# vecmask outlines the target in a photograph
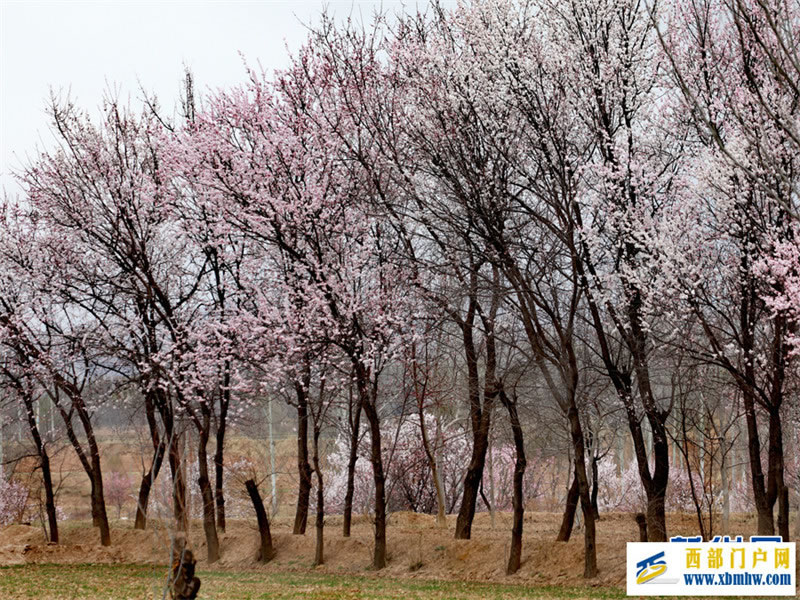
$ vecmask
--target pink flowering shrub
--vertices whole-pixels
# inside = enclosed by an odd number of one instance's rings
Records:
[[[106,501],[117,508],[117,518],[120,519],[122,510],[125,505],[131,498],[132,483],[130,478],[127,474],[114,471],[107,476],[104,481],[104,490]]]
[[[6,525],[23,522],[26,513],[29,495],[27,487],[18,482],[7,480],[0,475],[0,525]]]

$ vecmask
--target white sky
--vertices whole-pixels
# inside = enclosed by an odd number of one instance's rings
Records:
[[[185,63],[193,71],[199,91],[240,82],[245,78],[240,51],[252,66],[259,62],[268,70],[287,66],[287,49],[296,50],[307,35],[304,24],[313,23],[326,5],[337,17],[353,14],[368,20],[375,9],[402,10],[402,1],[336,0],[289,0],[165,1],[68,1],[0,0],[0,187],[15,195],[21,189],[11,175],[39,147],[50,145],[52,138],[44,109],[50,90],[68,91],[78,105],[92,109],[98,106],[105,91],[113,84],[121,87],[124,97],[139,98],[139,84],[158,96],[163,108],[171,108],[178,95]],[[416,0],[406,0],[406,6],[416,6]]]

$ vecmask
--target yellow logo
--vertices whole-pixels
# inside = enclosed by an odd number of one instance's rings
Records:
[[[666,562],[664,559],[664,552],[662,551],[647,558],[637,563],[637,573],[636,584],[643,584],[648,582],[663,574],[667,568]]]

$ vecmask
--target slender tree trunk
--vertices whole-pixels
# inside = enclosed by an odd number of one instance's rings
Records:
[[[781,403],[779,401],[774,403],[770,411],[769,428],[768,465],[767,503],[772,514],[776,501],[778,505],[778,517],[777,521],[778,535],[784,536],[784,542],[789,540],[789,526],[788,503],[784,503],[782,497],[785,486],[784,477],[783,437],[780,410]]]
[[[183,460],[181,448],[182,436],[174,431],[169,434],[169,447],[168,458],[172,479],[173,516],[175,521],[176,530],[184,532],[188,531],[188,523],[187,504],[186,500],[187,492],[183,469]]]
[[[592,475],[591,498],[591,504],[595,519],[599,520],[600,516],[598,503],[599,483],[598,479],[599,475],[598,461],[597,457],[593,452],[592,461]]]
[[[110,529],[104,496],[100,452],[89,417],[81,397],[78,402],[77,411],[86,435],[91,465],[91,494],[93,519],[95,519],[100,530],[101,542],[102,546],[109,546],[111,542]],[[73,399],[73,405],[77,404]]]
[[[203,412],[203,421],[202,426],[199,430],[198,457],[198,465],[199,471],[198,484],[200,489],[203,505],[203,526],[207,544],[208,562],[213,563],[219,559],[220,555],[219,541],[215,521],[215,506],[211,483],[209,478],[207,452],[207,447],[210,431],[210,415],[207,409]]]
[[[41,456],[41,464],[45,494],[45,505],[49,528],[49,538],[51,543],[58,543],[59,539],[58,524],[53,483],[49,456],[45,449]]]
[[[224,449],[225,433],[226,427],[225,422],[221,420],[216,435],[216,446],[214,459],[215,469],[215,500],[217,521],[217,525],[220,531],[224,533],[226,524],[224,488]]]
[[[579,501],[579,490],[578,479],[573,470],[573,478],[567,494],[566,503],[561,525],[556,541],[569,541],[573,527],[576,512]]]
[[[111,546],[110,528],[104,498],[102,476],[100,466],[99,455],[92,458],[93,465],[92,484],[92,500],[93,510],[96,514],[98,525],[96,525],[100,528],[101,542],[103,546]]]
[[[730,460],[729,454],[730,450],[723,448],[721,470],[721,482],[723,494],[722,525],[722,534],[730,534],[730,495],[731,477],[729,464]]]
[[[271,396],[268,400],[268,431],[270,455],[270,471],[271,493],[272,514],[274,519],[278,512],[277,476],[275,461],[275,456],[276,452],[273,431],[272,399]]]
[[[55,498],[49,454],[40,433],[39,422],[32,410],[33,400],[26,390],[20,386],[20,393],[26,406],[26,411],[30,432],[37,450],[41,469],[45,494],[45,508],[48,519],[49,533],[50,542],[58,543],[59,537]],[[0,469],[2,464],[2,455],[0,451]]]
[[[462,502],[457,518],[455,535],[456,539],[471,539],[471,526],[474,518],[479,489],[482,478],[488,446],[488,428],[489,418],[487,417],[481,421],[483,425],[474,436],[472,454],[464,480]]]
[[[150,434],[153,454],[149,470],[143,474],[138,495],[134,529],[144,530],[146,526],[147,514],[150,493],[153,485],[158,476],[162,465],[165,452],[165,442],[160,435],[156,418],[156,405],[158,401],[155,393],[145,392],[144,396],[145,408],[145,414]]]
[[[578,482],[582,511],[585,525],[584,532],[584,578],[592,578],[597,575],[596,552],[596,537],[594,512],[591,505],[590,491],[586,472],[584,438],[577,408],[573,396],[570,400],[571,404],[567,416],[569,421],[574,452],[575,472]]]
[[[317,500],[316,513],[316,537],[315,556],[313,565],[318,566],[324,564],[324,498],[323,477],[319,457],[319,442],[320,430],[317,423],[315,424],[313,436],[313,464],[317,479],[316,502]]]
[[[352,413],[350,419],[350,444],[347,471],[347,482],[343,513],[343,537],[350,537],[354,491],[355,469],[358,457],[358,448],[360,433],[360,419],[362,407],[360,400],[354,402],[351,397],[349,406]]]
[[[418,415],[420,419],[420,429],[423,447],[428,461],[434,483],[437,501],[437,527],[442,528],[446,527],[445,502],[444,493],[440,475],[433,448],[431,446],[425,421],[423,404],[418,401]]]
[[[216,445],[214,458],[215,470],[215,497],[217,520],[217,525],[220,531],[224,533],[226,528],[226,523],[224,489],[224,451],[228,409],[230,402],[230,365],[226,360],[224,378],[220,401],[220,411],[218,425],[216,433]]]
[[[269,522],[265,508],[256,484],[254,480],[250,479],[245,482],[245,486],[254,508],[256,515],[260,537],[260,552],[258,560],[261,562],[269,562],[275,555],[271,534]]]
[[[790,513],[789,494],[789,488],[784,485],[779,496],[778,533],[782,537],[784,542],[790,541],[790,528],[789,517]]]
[[[362,403],[364,412],[370,427],[371,449],[371,460],[373,468],[373,475],[375,490],[375,522],[373,568],[382,570],[386,565],[386,552],[387,548],[386,537],[386,512],[385,479],[382,457],[380,423],[376,408],[372,401],[365,399]],[[359,383],[362,388],[361,394],[366,394],[367,379],[363,378]]]
[[[774,525],[772,507],[768,505],[764,479],[761,463],[761,449],[755,411],[755,400],[752,392],[748,390],[743,390],[743,401],[745,412],[745,420],[747,425],[749,458],[751,481],[757,515],[757,531],[759,535],[772,535],[774,531]]]
[[[524,518],[524,492],[523,485],[525,472],[527,464],[525,453],[523,433],[517,412],[516,401],[508,398],[501,388],[500,395],[501,400],[506,407],[509,415],[516,453],[513,481],[513,521],[510,552],[506,571],[509,576],[519,571],[521,563],[522,542]]]
[[[307,390],[300,383],[296,383],[297,398],[298,402],[297,409],[298,416],[297,437],[297,459],[299,480],[298,485],[298,495],[294,525],[293,534],[298,535],[305,534],[307,524],[311,486],[311,468],[309,463],[308,440],[308,429]]]
[[[64,423],[67,436],[77,455],[82,466],[90,481],[91,488],[90,501],[93,525],[99,527],[102,545],[107,546],[111,544],[110,532],[103,493],[102,478],[99,452],[91,422],[79,393],[75,387],[61,378],[57,378],[57,385],[66,391],[70,396],[72,407],[68,413],[62,406],[56,405]],[[85,433],[89,450],[88,457],[77,436],[72,420],[73,411],[77,413]]]
[[[462,500],[456,523],[455,539],[469,539],[485,463],[488,446],[488,439],[491,422],[491,410],[496,393],[494,389],[494,367],[487,364],[485,376],[483,406],[481,404],[478,368],[478,356],[473,335],[475,315],[477,311],[477,271],[473,268],[470,274],[470,291],[469,304],[466,318],[459,324],[462,334],[467,370],[468,393],[470,412],[470,420],[473,437],[472,455],[464,478]]]
[[[148,505],[149,503],[149,496],[154,482],[157,478],[163,461],[164,449],[163,444],[158,452],[154,455],[152,464],[150,470],[142,475],[138,495],[134,529],[141,530],[146,529]]]

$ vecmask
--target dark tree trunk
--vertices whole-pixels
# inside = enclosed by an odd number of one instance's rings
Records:
[[[666,541],[665,504],[665,488],[655,489],[646,494],[648,502],[646,516],[649,541],[658,542]]]
[[[596,550],[596,537],[594,512],[591,505],[590,492],[585,465],[585,454],[584,439],[578,411],[573,396],[570,400],[571,404],[567,415],[570,425],[571,436],[574,450],[575,472],[578,483],[585,528],[584,533],[584,578],[592,578],[597,575]]]
[[[216,446],[214,458],[215,472],[215,499],[217,515],[217,525],[220,531],[225,532],[226,524],[224,488],[224,448],[227,423],[227,416],[230,399],[230,365],[226,363],[223,385],[220,401],[220,409],[218,427],[216,433]]]
[[[202,426],[199,430],[198,457],[198,465],[199,471],[198,484],[200,489],[203,505],[203,526],[207,544],[208,562],[213,564],[220,558],[220,549],[215,520],[215,507],[213,493],[209,477],[207,457],[207,447],[210,431],[210,415],[208,409],[204,410]]]
[[[44,448],[40,458],[45,494],[45,505],[49,528],[49,536],[50,542],[59,543],[59,535],[54,491],[49,456]]]
[[[519,571],[521,563],[522,542],[524,518],[524,492],[523,485],[525,472],[527,464],[524,445],[523,431],[519,419],[515,400],[510,400],[501,388],[500,397],[509,414],[516,454],[513,482],[513,520],[510,552],[506,571],[509,576]]]
[[[746,389],[743,394],[743,400],[748,437],[748,453],[751,480],[757,516],[757,531],[759,535],[772,535],[774,531],[774,525],[772,507],[768,505],[765,485],[761,462],[761,449],[755,410],[755,400],[753,392]]]
[[[456,539],[471,539],[471,526],[475,515],[477,499],[479,494],[488,446],[488,433],[489,417],[483,420],[486,426],[481,428],[473,438],[473,448],[471,457],[463,483],[463,492],[461,506],[457,518],[455,535]]]
[[[298,485],[298,495],[293,532],[296,535],[303,535],[306,530],[308,516],[311,486],[311,468],[309,463],[308,440],[307,388],[304,389],[300,383],[296,383],[298,423],[297,430],[297,445],[298,449],[297,458],[299,480]]]
[[[319,428],[315,425],[313,436],[313,456],[314,470],[317,476],[316,505],[316,537],[315,556],[313,565],[318,566],[324,564],[324,494],[323,479],[319,457],[319,440],[320,432]]]
[[[591,498],[591,505],[596,521],[600,518],[599,512],[598,499],[599,485],[598,478],[599,474],[598,461],[597,457],[593,455],[592,458],[592,475]]]
[[[185,532],[188,531],[188,518],[186,498],[187,494],[186,483],[183,471],[183,460],[181,448],[182,436],[174,432],[169,434],[169,447],[168,460],[172,477],[172,486],[173,514],[177,530]]]
[[[55,404],[65,424],[67,436],[77,455],[85,472],[89,478],[91,487],[90,498],[93,525],[100,528],[101,544],[107,546],[111,544],[110,533],[103,492],[102,477],[99,452],[92,425],[79,391],[72,385],[59,377],[57,384],[70,394],[73,409],[68,413],[62,406]],[[78,438],[71,419],[72,410],[77,413],[85,433],[89,450],[88,457]]]
[[[96,440],[89,416],[84,405],[81,397],[77,402],[73,399],[73,405],[78,404],[78,414],[86,435],[91,465],[90,475],[91,485],[91,500],[93,519],[100,530],[101,542],[102,546],[109,546],[111,542],[110,531],[104,496],[101,463],[99,447]]]
[[[49,540],[54,543],[58,543],[59,537],[55,498],[49,454],[40,433],[36,420],[32,397],[22,383],[18,383],[17,388],[25,405],[29,429],[36,448],[42,473],[43,483],[45,494],[45,508],[48,520],[49,532]]]
[[[134,529],[142,530],[146,529],[148,504],[149,504],[149,497],[153,484],[156,480],[160,471],[162,465],[165,452],[165,447],[162,441],[155,451],[150,470],[143,475],[140,485],[135,518]]]
[[[639,530],[639,542],[648,542],[647,519],[644,513],[637,513],[635,516],[635,520],[638,526]]]
[[[256,484],[254,480],[250,479],[245,482],[246,488],[256,513],[257,522],[260,536],[260,552],[258,560],[261,562],[269,562],[275,555],[271,534],[269,522],[264,505]]]
[[[144,396],[145,414],[150,433],[153,450],[153,457],[148,471],[143,474],[138,495],[134,529],[144,530],[146,526],[149,497],[153,484],[157,478],[162,465],[165,452],[165,441],[161,438],[156,418],[156,407],[158,399],[155,393],[146,392]]]
[[[789,500],[789,488],[784,485],[779,496],[778,529],[778,534],[782,537],[784,542],[790,541],[789,524],[789,513],[790,509]]]
[[[470,419],[473,437],[472,453],[463,484],[462,500],[456,522],[455,539],[469,539],[471,535],[471,526],[473,521],[488,448],[488,438],[490,429],[492,406],[496,394],[494,365],[487,364],[485,376],[483,406],[481,405],[478,364],[478,356],[474,339],[474,321],[477,310],[477,271],[474,267],[470,274],[470,293],[468,310],[465,319],[459,323],[462,334],[467,370],[468,395],[470,410]]]
[[[362,407],[360,400],[354,402],[351,397],[349,405],[351,413],[350,422],[350,444],[347,475],[347,484],[343,512],[343,536],[350,538],[354,490],[355,469],[358,457],[358,449],[360,434],[360,418]]]
[[[104,546],[111,546],[110,530],[104,498],[102,477],[99,460],[99,456],[92,458],[93,465],[97,465],[93,469],[91,490],[93,514],[97,521],[97,525],[100,529],[101,543]]]
[[[215,467],[215,498],[217,521],[217,525],[220,531],[225,532],[226,523],[224,489],[224,444],[226,427],[222,419],[216,435],[216,447],[214,459]]]
[[[574,520],[579,500],[579,489],[578,480],[573,468],[573,475],[572,482],[567,493],[566,504],[559,532],[556,541],[566,542],[570,539],[574,523]]]
[[[371,399],[367,398],[367,391],[368,379],[363,372],[359,377],[360,394],[362,395],[362,406],[370,428],[371,454],[375,492],[375,522],[373,568],[382,570],[386,565],[386,512],[385,479],[382,457],[380,422],[376,408]],[[363,371],[360,365],[356,367]]]
[[[774,514],[774,507],[778,502],[778,528],[780,529],[782,520],[786,520],[786,532],[788,537],[788,514],[782,516],[781,511],[780,497],[784,487],[784,468],[782,426],[780,411],[781,402],[779,398],[778,401],[773,403],[770,408],[769,421],[768,464],[768,471],[766,501],[770,514]]]

